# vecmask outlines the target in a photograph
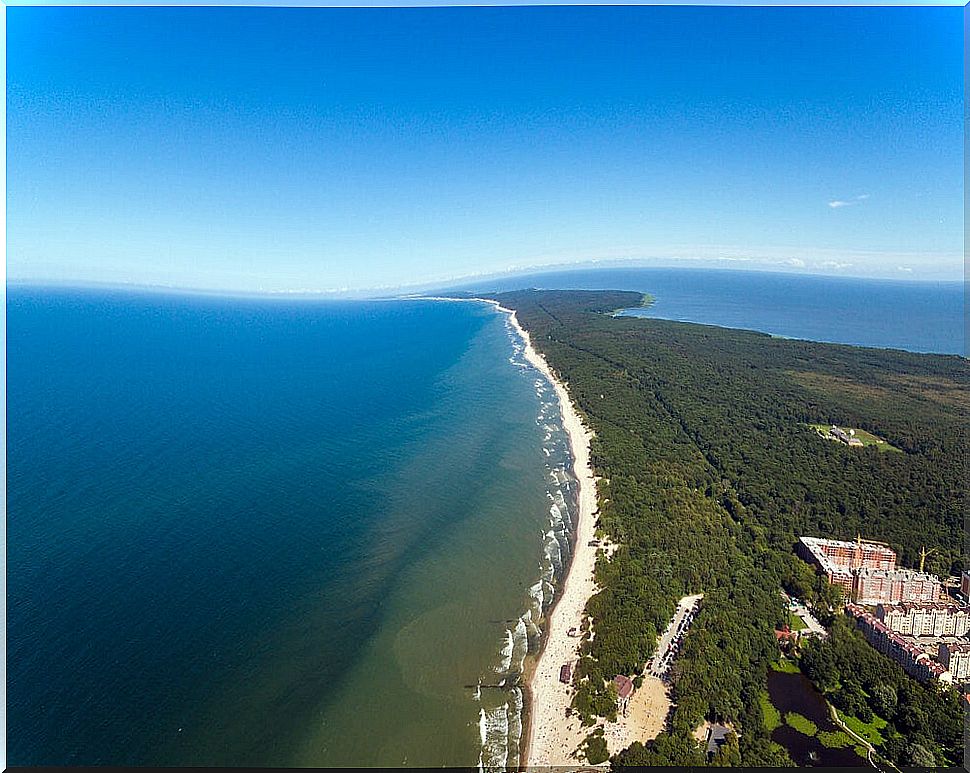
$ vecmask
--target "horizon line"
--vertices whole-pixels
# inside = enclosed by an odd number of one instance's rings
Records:
[[[651,266],[619,261],[606,265],[602,262],[593,261],[580,264],[564,264],[478,274],[472,274],[434,281],[353,288],[325,289],[276,289],[254,288],[250,289],[129,281],[100,280],[77,278],[6,277],[5,290],[20,287],[56,289],[96,289],[154,293],[159,294],[331,301],[366,300],[416,299],[428,292],[452,289],[460,290],[463,285],[552,274],[579,272],[585,270],[639,270],[652,271],[665,270],[697,272],[710,271],[739,274],[765,274],[823,279],[838,279],[865,282],[887,282],[903,284],[966,284],[966,278],[942,279],[926,279],[911,275],[894,277],[878,276],[866,276],[754,267],[749,268],[688,265],[666,266]]]

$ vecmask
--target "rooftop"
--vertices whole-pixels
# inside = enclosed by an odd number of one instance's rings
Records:
[[[889,547],[880,543],[865,540],[857,541],[853,541],[837,540],[819,537],[801,537],[800,540],[810,548],[853,549],[860,545],[871,550],[895,556],[895,552]]]
[[[732,733],[731,728],[724,725],[715,724],[710,727],[708,736],[707,749],[708,754],[716,753],[718,749],[725,741],[729,733]]]
[[[941,645],[944,647],[952,654],[966,654],[970,653],[970,643],[952,643]]]
[[[884,613],[888,614],[894,612],[899,612],[908,613],[914,610],[937,611],[947,611],[954,614],[959,613],[970,613],[968,609],[955,604],[948,603],[944,601],[936,601],[930,602],[903,602],[894,604],[880,603],[877,608],[881,607]]]
[[[620,698],[627,698],[633,693],[633,681],[627,675],[618,675],[613,680],[614,684],[617,688],[618,692]]]
[[[940,579],[935,575],[913,569],[900,568],[886,569],[882,569],[866,567],[862,567],[853,571],[860,576],[869,577],[883,576],[897,579],[918,580],[939,583]]]

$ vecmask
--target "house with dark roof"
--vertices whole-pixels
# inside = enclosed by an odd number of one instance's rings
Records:
[[[560,681],[565,684],[570,684],[572,679],[572,663],[566,663],[561,666],[560,675]]]
[[[728,735],[733,732],[729,727],[719,724],[712,724],[708,730],[706,751],[709,762],[721,747],[726,743]]]

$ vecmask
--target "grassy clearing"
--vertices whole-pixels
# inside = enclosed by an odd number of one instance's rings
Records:
[[[885,451],[902,453],[902,450],[892,445],[885,440],[873,434],[861,429],[855,428],[856,437],[862,440],[864,446],[876,446],[879,451]]]
[[[815,736],[818,731],[817,725],[806,717],[796,712],[788,712],[784,718],[786,724],[798,732],[808,736]]]
[[[806,628],[804,621],[799,616],[792,612],[788,612],[788,622],[789,626],[792,631],[799,631]]]
[[[778,672],[794,674],[800,673],[800,670],[797,664],[786,658],[780,658],[779,660],[771,664],[772,669]]]
[[[849,735],[842,731],[821,731],[816,735],[821,744],[827,748],[843,748],[854,745],[854,742]]]
[[[772,704],[769,696],[766,691],[762,691],[759,695],[759,700],[761,707],[765,728],[769,734],[782,724],[782,720],[781,715],[777,708]]]
[[[878,436],[859,428],[841,427],[847,432],[854,429],[855,435],[862,443],[863,447],[874,446],[881,452],[893,452],[902,453],[901,449],[897,448]],[[814,429],[823,437],[828,438],[831,425],[821,424],[809,424],[806,425]]]
[[[887,725],[886,720],[876,715],[870,723],[865,723],[854,716],[845,714],[841,711],[837,711],[840,720],[851,730],[874,746],[881,746],[885,740],[881,732]]]

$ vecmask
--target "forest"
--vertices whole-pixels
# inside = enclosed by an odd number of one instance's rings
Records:
[[[751,767],[792,765],[786,750],[770,739],[760,702],[770,664],[779,657],[772,630],[787,619],[779,591],[783,586],[826,604],[840,601],[792,552],[801,535],[853,538],[858,534],[891,544],[905,566],[917,566],[921,549],[931,550],[925,568],[945,576],[962,568],[967,490],[966,463],[970,433],[970,367],[962,358],[779,339],[758,333],[612,314],[642,303],[638,293],[590,291],[523,291],[492,296],[515,313],[536,347],[563,381],[594,436],[590,449],[598,483],[598,527],[622,546],[610,560],[601,557],[596,570],[599,591],[587,605],[596,636],[585,640],[577,674],[581,681],[574,707],[589,719],[616,710],[606,683],[617,673],[639,674],[681,596],[703,591],[705,599],[674,667],[674,710],[667,730],[652,742],[634,744],[611,760],[614,767],[637,765],[701,765],[707,762],[690,733],[705,719],[732,723],[739,733],[713,764]],[[919,731],[918,759],[948,766],[962,759],[961,737],[952,730],[963,719],[955,690],[939,691],[918,685],[845,626],[840,614],[824,620],[837,631],[826,644],[806,652],[806,675],[852,709],[875,701],[869,688],[881,681],[893,686],[897,700],[890,721],[901,732]],[[852,448],[820,438],[810,423],[859,427],[884,438],[903,453],[881,453],[874,447]],[[910,764],[913,744],[897,744],[883,754],[899,764]]]

